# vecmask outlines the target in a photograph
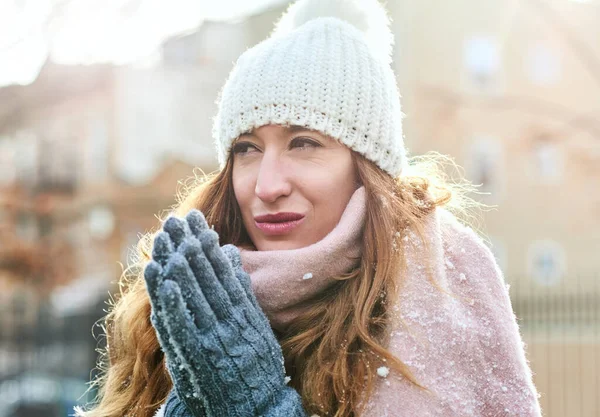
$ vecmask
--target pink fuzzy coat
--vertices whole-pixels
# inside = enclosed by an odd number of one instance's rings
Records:
[[[448,416],[541,416],[540,406],[517,323],[510,302],[507,285],[490,251],[472,230],[462,225],[447,211],[438,208],[428,219],[425,231],[434,268],[434,280],[457,297],[453,298],[436,289],[427,278],[423,246],[414,235],[405,236],[402,241],[407,258],[408,271],[392,310],[389,350],[408,366],[417,380],[431,391],[433,395],[420,390],[384,366],[378,369],[379,382],[373,396],[369,398],[363,416],[433,417]],[[348,271],[356,263],[351,258],[359,255],[365,212],[365,190],[361,188],[353,195],[337,227],[320,242],[302,249],[282,251],[242,251],[243,266],[250,275],[257,298],[275,328],[282,328],[292,321],[302,310],[311,307],[306,301],[333,283],[332,276]],[[402,325],[400,319],[406,323],[408,329]]]

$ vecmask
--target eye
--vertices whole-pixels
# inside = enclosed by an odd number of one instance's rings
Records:
[[[316,141],[312,139],[304,137],[297,137],[292,140],[290,144],[290,148],[306,149],[315,148],[321,147],[322,145]]]
[[[249,142],[238,142],[232,147],[232,151],[236,156],[237,154],[244,155],[259,150],[256,146]]]

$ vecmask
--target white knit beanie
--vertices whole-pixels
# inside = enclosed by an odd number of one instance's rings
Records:
[[[240,56],[222,90],[213,129],[220,166],[224,166],[233,141],[243,133],[267,124],[298,125],[329,135],[365,157],[393,176],[399,176],[406,163],[406,154],[403,141],[400,99],[394,74],[390,65],[393,40],[386,12],[377,0],[298,0],[285,12],[271,36]]]

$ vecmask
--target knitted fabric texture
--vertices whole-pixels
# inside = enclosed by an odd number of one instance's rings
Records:
[[[408,366],[418,382],[430,390],[431,394],[420,390],[383,363],[376,366],[379,377],[374,393],[367,401],[362,417],[454,417],[541,416],[538,397],[504,279],[490,251],[473,231],[459,223],[448,211],[439,208],[427,218],[423,233],[429,248],[411,231],[402,235],[399,243],[405,252],[408,267],[397,279],[402,284],[398,300],[390,300],[389,307],[390,316],[388,349]],[[320,242],[299,250],[262,252],[254,251],[241,251],[244,268],[250,273],[253,289],[259,303],[273,324],[281,328],[287,326],[302,312],[310,307],[310,300],[334,282],[332,277],[347,271],[352,264],[337,261],[353,253],[361,239],[364,216],[365,192],[361,187],[353,196],[338,226]],[[431,284],[430,277],[443,288],[457,297],[450,297]],[[313,274],[312,279],[302,280],[307,272]],[[431,277],[426,266],[433,265]]]
[[[261,414],[262,417],[308,417],[303,410],[300,397],[291,390],[285,390],[274,407],[269,408],[265,414]],[[169,394],[166,400],[157,411],[154,417],[209,417],[209,415],[205,415],[193,414],[178,397],[174,389]],[[255,417],[255,414],[249,414],[248,417]],[[235,414],[236,417],[243,415]],[[221,417],[221,415],[217,415],[216,417]]]
[[[152,307],[151,320],[166,358],[167,365],[175,390],[165,408],[165,417],[179,416],[185,411],[196,417],[246,416],[305,417],[301,399],[297,392],[286,384],[282,352],[268,321],[258,304],[250,288],[250,278],[242,268],[238,249],[231,245],[220,247],[217,233],[209,228],[201,212],[192,209],[185,219],[170,217],[155,238],[151,261],[146,266],[144,275]]]
[[[276,30],[273,35],[240,56],[221,92],[218,111],[213,128],[219,162],[223,167],[233,141],[243,133],[267,124],[298,125],[329,135],[373,162],[392,176],[399,176],[406,163],[406,154],[403,141],[400,99],[395,77],[385,51],[391,50],[392,37],[385,12],[376,0],[301,0],[292,6],[282,20],[286,29]],[[292,13],[303,16],[301,20],[288,16]],[[368,29],[379,25],[380,32]],[[357,8],[355,14],[347,11],[353,8]],[[371,22],[366,29],[364,22]],[[295,20],[302,24],[294,26]]]

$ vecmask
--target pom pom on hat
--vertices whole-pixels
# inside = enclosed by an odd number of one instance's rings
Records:
[[[277,37],[282,36],[291,32],[302,25],[314,19],[330,17],[342,20],[350,24],[363,33],[372,53],[387,63],[391,61],[394,38],[390,28],[390,20],[383,6],[376,0],[298,0],[290,6],[277,23],[271,37]]]

